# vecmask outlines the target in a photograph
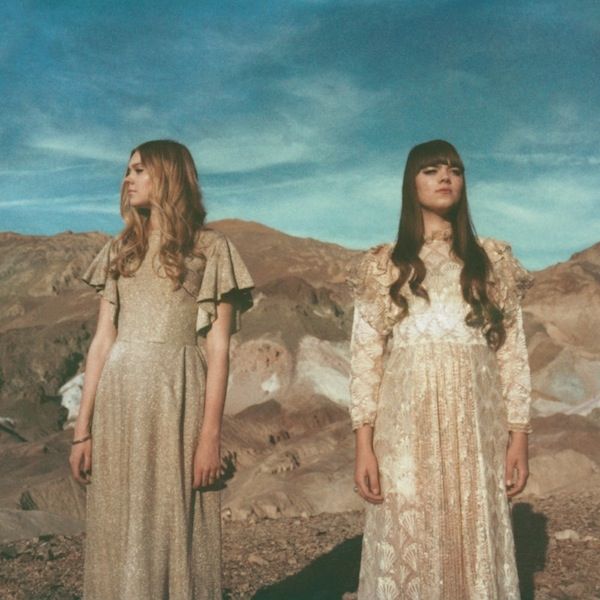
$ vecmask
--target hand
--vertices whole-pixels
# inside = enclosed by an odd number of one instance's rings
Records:
[[[87,485],[91,483],[91,468],[92,446],[92,441],[90,438],[89,440],[73,445],[70,453],[69,462],[72,476],[79,484]],[[76,440],[84,436],[76,436]]]
[[[221,473],[220,446],[220,440],[218,437],[214,438],[201,434],[199,441],[194,454],[193,465],[193,480],[192,487],[195,489],[208,486],[213,485],[219,477]]]
[[[372,449],[357,444],[354,480],[360,496],[367,501],[374,504],[380,504],[384,501],[380,489],[378,462],[375,454]]]
[[[508,445],[506,457],[505,475],[507,492],[509,498],[514,496],[521,492],[525,488],[529,473],[528,468],[528,434],[521,432],[511,432]]]

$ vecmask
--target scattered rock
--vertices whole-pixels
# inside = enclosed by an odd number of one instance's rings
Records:
[[[303,519],[298,517],[258,520],[253,524],[233,521],[223,523],[223,581],[227,600],[310,598],[356,600],[363,514],[355,512],[317,515]],[[513,508],[519,568],[523,588],[522,597],[540,600],[587,600],[600,597],[600,571],[596,568],[600,552],[600,504],[597,490],[573,495],[561,495],[517,501]],[[10,600],[80,600],[82,591],[83,534],[73,536],[59,535],[0,545],[0,579],[3,599]],[[563,543],[578,537],[580,543]]]
[[[261,557],[255,553],[251,553],[248,557],[247,559],[249,563],[257,565],[262,566],[269,564],[268,561]]]
[[[554,537],[558,540],[562,541],[567,540],[574,541],[578,541],[581,539],[579,534],[575,531],[571,529],[565,529],[554,533]]]

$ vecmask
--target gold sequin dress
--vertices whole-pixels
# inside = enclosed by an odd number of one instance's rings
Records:
[[[84,600],[200,600],[221,598],[220,505],[219,492],[192,490],[192,464],[203,415],[206,363],[201,340],[215,318],[217,302],[224,298],[235,306],[235,330],[239,325],[239,314],[251,305],[252,279],[234,246],[220,233],[203,229],[197,239],[203,256],[187,256],[184,286],[175,291],[158,260],[160,233],[151,232],[146,256],[133,277],[112,278],[107,272],[117,241],[109,240],[82,278],[111,302],[118,334],[105,363],[97,388],[93,416],[92,483],[87,488],[87,515],[84,586]]]
[[[366,253],[350,279],[355,291],[355,312],[351,348],[351,416],[354,429],[366,423],[374,426],[374,450],[378,459],[384,503],[380,505],[367,504],[358,596],[360,600],[418,599],[423,600],[514,600],[520,598],[504,473],[508,431],[529,431],[530,377],[520,301],[532,278],[514,258],[508,245],[491,239],[479,240],[492,263],[489,292],[505,312],[506,343],[496,352],[489,348],[481,330],[467,326],[464,319],[470,308],[463,298],[459,280],[462,263],[451,254],[450,232],[437,232],[424,243],[420,254],[428,271],[423,283],[431,302],[413,295],[406,285],[402,291],[409,303],[409,314],[403,320],[389,296],[389,286],[397,279],[397,270],[389,258],[394,244],[380,246]]]

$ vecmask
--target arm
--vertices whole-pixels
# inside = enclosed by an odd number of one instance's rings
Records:
[[[361,496],[366,500],[373,503],[381,503],[383,499],[381,494],[377,459],[373,449],[373,435],[380,384],[383,373],[383,358],[387,342],[387,335],[376,330],[362,315],[360,303],[358,301],[355,308],[351,344],[351,414],[352,426],[356,433],[355,483]]]
[[[90,434],[96,390],[106,359],[117,334],[117,330],[113,322],[114,307],[106,298],[101,298],[97,328],[89,348],[86,360],[84,382],[80,407],[74,430],[74,440],[82,439]],[[91,466],[91,440],[73,445],[69,459],[72,476],[80,483],[86,484],[90,483]]]
[[[497,353],[503,397],[506,403],[509,438],[506,461],[506,482],[509,498],[524,490],[528,477],[528,435],[531,431],[530,421],[531,381],[521,308],[519,307],[516,312],[514,320],[506,327],[506,341]]]
[[[206,390],[204,405],[204,412],[198,444],[194,454],[193,477],[193,487],[197,488],[213,484],[220,474],[221,467],[220,454],[220,446],[222,419],[226,395],[229,370],[229,348],[234,309],[230,303],[221,302],[216,305],[216,317],[207,334],[207,367]]]

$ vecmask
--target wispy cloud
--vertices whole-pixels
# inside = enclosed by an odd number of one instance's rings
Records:
[[[409,147],[426,139],[444,137],[455,143],[467,161],[470,195],[479,232],[510,240],[528,265],[537,267],[562,258],[598,238],[598,151],[600,90],[597,86],[597,37],[600,9],[593,3],[485,2],[335,0],[261,3],[185,2],[173,6],[142,0],[134,14],[129,6],[112,0],[104,5],[27,4],[11,7],[6,34],[0,41],[4,88],[0,126],[4,151],[0,159],[0,205],[3,227],[37,232],[70,229],[118,228],[118,185],[130,148],[147,139],[176,138],[191,147],[198,165],[211,217],[230,216],[258,220],[292,233],[363,247],[392,238],[396,231],[403,163]],[[561,232],[549,238],[548,230]]]
[[[480,182],[471,187],[470,195],[476,220],[482,233],[499,237],[513,241],[530,268],[539,268],[551,262],[563,259],[573,252],[585,248],[599,240],[600,218],[597,208],[600,204],[600,192],[595,189],[595,178],[589,176],[575,177],[571,174],[555,174],[551,176],[537,176],[525,181],[508,182],[501,180]],[[528,261],[527,256],[536,257]]]
[[[124,153],[106,143],[101,137],[82,133],[58,133],[46,135],[35,135],[29,144],[31,148],[46,151],[52,154],[61,154],[68,157],[84,158],[105,161],[116,163],[123,163],[124,157]]]

